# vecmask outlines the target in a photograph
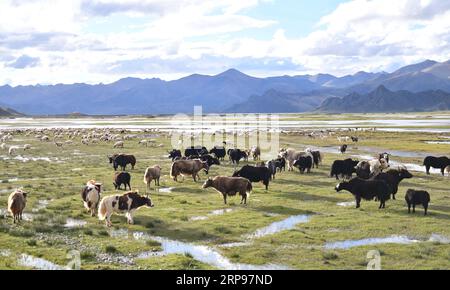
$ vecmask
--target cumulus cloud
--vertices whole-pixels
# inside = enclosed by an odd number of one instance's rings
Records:
[[[0,75],[8,75],[14,83],[105,82],[130,75],[171,79],[192,73],[215,73],[233,67],[254,75],[299,74],[324,72],[343,75],[363,70],[370,71],[393,70],[403,65],[421,61],[428,58],[443,61],[450,59],[450,1],[432,0],[352,0],[339,5],[335,10],[321,18],[312,32],[305,37],[287,36],[278,20],[265,17],[249,16],[246,12],[268,0],[226,0],[220,1],[198,0],[28,0],[1,0],[0,11],[5,11],[0,19],[0,51],[4,57],[0,59]],[[271,31],[272,37],[256,38],[252,31]],[[102,22],[106,30],[99,32],[91,28]],[[108,30],[108,26],[117,27],[121,25],[120,29]],[[18,55],[26,57],[19,61]],[[130,23],[136,24],[131,30]]]
[[[6,64],[7,67],[18,69],[22,69],[36,67],[39,63],[40,59],[37,57],[31,57],[27,55],[22,55],[13,61]]]

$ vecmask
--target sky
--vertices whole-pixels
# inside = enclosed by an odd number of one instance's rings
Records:
[[[0,84],[20,85],[70,83],[109,83],[125,77],[156,78],[173,80],[195,73],[214,75],[233,67],[250,75],[262,77],[280,75],[295,75],[328,73],[340,76],[365,71],[371,72],[392,71],[402,66],[429,59],[444,61],[450,59],[450,1],[443,0],[202,0],[0,0]]]

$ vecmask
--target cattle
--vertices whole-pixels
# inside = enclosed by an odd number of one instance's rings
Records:
[[[206,189],[210,187],[214,188],[216,191],[220,192],[223,196],[224,204],[227,204],[227,196],[235,196],[238,192],[241,197],[241,204],[247,204],[247,200],[252,190],[252,184],[248,179],[240,177],[230,177],[218,176],[213,179],[209,178],[203,185],[203,189]]]
[[[311,156],[311,158],[313,158],[311,153],[302,151],[297,151],[294,149],[290,149],[284,149],[280,150],[280,157],[281,157],[285,158],[288,164],[288,171],[293,171],[294,166],[294,162],[303,156]]]
[[[280,171],[278,172],[285,171],[286,167],[286,161],[285,159],[280,157],[280,158],[275,159],[274,162],[276,169]]]
[[[130,164],[133,170],[134,168],[136,163],[136,159],[134,155],[120,154],[116,154],[108,158],[111,164],[112,162],[114,170],[117,170],[120,165],[122,171],[125,171],[127,165]]]
[[[127,190],[127,184],[130,190],[131,190],[130,182],[131,180],[131,175],[127,172],[115,172],[113,182],[113,184],[116,190],[120,190],[123,183],[124,187],[124,190]]]
[[[311,154],[313,158],[313,169],[315,165],[316,168],[319,168],[319,166],[322,162],[323,158],[323,154],[319,151],[312,151],[311,149],[307,149],[304,151],[311,153]]]
[[[356,167],[356,175],[360,178],[364,179],[368,179],[371,177],[370,166],[369,162],[365,161],[362,161],[358,163]]]
[[[395,196],[397,193],[399,184],[402,180],[411,178],[414,176],[404,167],[400,167],[397,169],[391,169],[384,173],[380,173],[373,178],[377,180],[382,180],[386,182],[389,187],[393,200],[396,200]]]
[[[359,138],[355,136],[351,136],[351,138],[352,142],[357,143],[359,140]]]
[[[301,173],[305,173],[305,171],[309,174],[313,165],[313,158],[310,156],[303,156],[298,159],[299,160],[294,161],[294,167],[296,167],[299,169]]]
[[[90,212],[90,213],[93,218],[96,214],[96,212],[100,199],[101,192],[102,188],[102,184],[101,183],[97,183],[93,180],[87,182],[86,186],[82,189],[81,194],[83,204],[87,211]]]
[[[199,159],[202,161],[207,162],[208,166],[210,167],[214,165],[220,165],[220,163],[219,159],[208,154],[207,155],[197,156],[193,155],[188,158],[189,159],[193,160],[195,159]]]
[[[161,184],[159,184],[161,173],[161,168],[159,165],[155,165],[155,166],[147,168],[144,175],[144,183],[147,185],[147,189],[150,190],[151,181],[153,181],[154,179],[155,185],[155,186],[159,186]]]
[[[21,189],[16,189],[15,191],[11,193],[8,199],[8,211],[13,217],[13,221],[14,223],[19,222],[22,220],[22,215],[23,211],[26,206],[28,193],[24,191]]]
[[[384,170],[389,168],[389,164],[387,163],[386,159],[382,158],[380,159],[375,159],[368,161],[368,163],[370,166],[370,174],[373,176],[375,176],[382,172]]]
[[[426,172],[429,176],[430,172],[430,168],[432,167],[433,168],[440,169],[443,177],[445,175],[444,171],[447,166],[450,166],[450,159],[447,157],[437,157],[429,156],[425,158],[423,164],[426,168]]]
[[[100,202],[98,214],[99,220],[106,220],[106,226],[111,227],[112,224],[110,219],[113,213],[125,213],[127,218],[127,224],[134,224],[133,215],[134,211],[135,211],[143,206],[153,207],[154,205],[149,197],[140,196],[138,192],[131,192],[131,191],[121,195],[113,195],[104,197]]]
[[[185,150],[184,155],[185,157],[189,157],[194,155],[195,156],[199,156],[203,155],[208,154],[208,150],[204,147],[196,146],[192,146],[186,149]]]
[[[234,172],[233,177],[241,177],[246,178],[251,182],[261,182],[265,185],[265,189],[268,190],[269,182],[271,178],[271,174],[270,170],[266,167],[256,167],[247,165],[243,167],[238,171]]]
[[[375,198],[380,201],[379,209],[385,208],[385,203],[390,197],[388,185],[384,181],[378,180],[365,180],[357,177],[352,179],[348,182],[343,182],[338,184],[334,189],[338,192],[344,190],[348,191],[354,195],[356,203],[356,208],[360,208],[360,204],[362,199],[367,200],[374,200]]]
[[[168,158],[171,158],[173,162],[177,157],[182,157],[182,154],[180,150],[173,149],[173,150],[168,152],[169,154]]]
[[[346,153],[348,146],[349,145],[343,144],[345,145],[341,145],[339,149],[342,154]]]
[[[185,176],[189,175],[193,177],[194,182],[197,182],[197,179],[199,171],[203,169],[205,170],[206,174],[208,174],[209,167],[207,163],[200,160],[198,159],[194,159],[196,160],[181,160],[175,161],[173,162],[171,167],[170,176],[174,181],[178,181],[177,178],[180,175]]]
[[[379,156],[380,161],[381,159],[385,159],[388,164],[390,160],[390,156],[391,156],[389,153],[385,152],[384,153],[380,153]]]
[[[214,154],[218,159],[223,161],[226,155],[226,151],[224,147],[220,147],[216,146],[208,152],[211,154]]]
[[[274,160],[270,160],[272,161],[268,161],[265,166],[269,169],[271,175],[271,179],[274,180],[277,172],[276,161]]]
[[[334,161],[331,168],[330,177],[336,177],[336,180],[339,180],[339,176],[340,176],[345,179],[345,178],[350,179],[352,176],[356,171],[355,167],[356,167],[359,162],[358,160],[347,159],[345,160],[338,160]]]
[[[257,161],[261,159],[261,150],[259,146],[254,146],[253,148],[252,146],[250,153],[253,158],[254,161]]]
[[[119,141],[115,143],[114,142],[113,148],[124,148],[124,143],[123,141]]]
[[[426,191],[419,191],[411,189],[408,189],[405,196],[405,200],[408,206],[408,213],[411,213],[411,206],[413,209],[413,213],[415,213],[415,206],[418,205],[422,205],[424,209],[424,215],[427,215],[428,206],[431,200],[430,198],[430,194]]]
[[[246,152],[239,149],[230,149],[228,152],[230,159],[231,160],[233,164],[235,164],[239,165],[240,160],[242,159],[246,160],[248,159],[248,155]]]

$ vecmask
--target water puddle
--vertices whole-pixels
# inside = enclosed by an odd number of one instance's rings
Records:
[[[206,220],[211,216],[215,216],[224,215],[225,213],[229,213],[233,211],[233,209],[229,208],[227,209],[220,209],[211,211],[207,216],[195,216],[189,219],[189,220],[193,221],[197,221]]]
[[[310,217],[311,216],[305,215],[299,215],[295,216],[292,216],[288,218],[278,222],[275,222],[266,227],[259,229],[252,234],[245,236],[249,239],[251,239],[260,238],[268,235],[272,235],[282,231],[289,230],[295,228],[297,224],[303,223],[307,223],[309,221]]]
[[[72,218],[68,218],[64,226],[66,228],[77,228],[84,227],[87,223],[86,221],[73,219]]]
[[[38,202],[32,210],[32,212],[36,213],[37,212],[38,212],[43,209],[46,209],[50,202],[49,200],[38,200]]]
[[[220,254],[219,252],[208,246],[196,245],[179,241],[170,240],[165,238],[158,237],[154,237],[153,240],[159,242],[163,249],[161,252],[149,252],[150,257],[143,254],[140,255],[141,258],[151,257],[157,255],[180,254],[190,254],[194,259],[220,269],[229,270],[287,270],[288,267],[272,264],[260,265],[256,265],[237,263],[233,263],[227,258]]]
[[[64,270],[65,268],[51,262],[47,260],[41,258],[37,258],[26,254],[22,254],[18,261],[18,264],[22,266],[29,267],[40,270]]]
[[[168,188],[158,188],[157,191],[163,193],[170,193],[176,188],[174,187],[170,187]]]
[[[450,141],[427,141],[424,143],[429,144],[435,144],[446,145],[450,145]]]
[[[349,240],[336,242],[326,243],[325,245],[325,249],[347,249],[355,247],[365,246],[369,245],[388,244],[409,244],[421,242],[418,240],[411,239],[405,236],[391,236],[384,238],[370,238],[358,240]]]
[[[344,207],[354,207],[356,206],[356,202],[354,201],[350,201],[352,202],[343,202],[337,203],[337,206]]]

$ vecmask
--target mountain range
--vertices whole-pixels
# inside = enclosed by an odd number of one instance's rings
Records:
[[[382,112],[386,111],[435,110],[448,108],[448,97],[450,90],[450,61],[440,63],[432,60],[428,60],[420,63],[403,67],[391,73],[383,72],[375,73],[365,72],[339,77],[328,74],[271,77],[265,78],[252,77],[234,69],[213,76],[194,74],[177,80],[167,81],[156,79],[125,78],[113,83],[92,85],[80,83],[70,84],[23,86],[0,86],[0,105],[29,115],[68,114],[75,112],[97,115],[130,114],[159,114],[192,113],[194,105],[201,105],[205,113],[242,112],[252,112],[271,113],[316,111],[327,112],[374,111]],[[429,103],[429,98],[440,101],[434,105]],[[357,100],[360,102],[356,108],[352,102]]]

